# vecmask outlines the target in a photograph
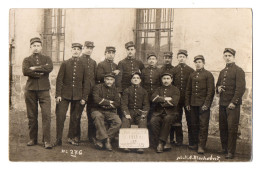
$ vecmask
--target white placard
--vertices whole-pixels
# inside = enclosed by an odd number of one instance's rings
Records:
[[[119,132],[119,147],[122,148],[148,148],[149,146],[149,140],[148,129],[144,128],[121,128]]]

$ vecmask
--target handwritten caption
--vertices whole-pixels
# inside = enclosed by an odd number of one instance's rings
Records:
[[[122,128],[124,129],[120,129],[119,138],[119,147],[122,148],[147,148],[149,147],[149,143],[148,130],[145,128]]]
[[[82,150],[71,150],[73,149],[69,150],[62,149],[61,152],[62,153],[66,154],[70,154],[71,157],[75,157],[83,155],[83,154]]]

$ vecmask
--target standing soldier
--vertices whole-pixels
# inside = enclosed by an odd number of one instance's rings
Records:
[[[240,106],[242,103],[242,97],[245,91],[245,74],[243,70],[235,64],[235,58],[236,50],[229,48],[225,48],[223,57],[226,63],[226,67],[220,72],[217,83],[216,88],[216,93],[220,95],[219,106],[219,123],[220,135],[222,147],[222,153],[226,154],[226,159],[233,159],[236,148],[237,134],[240,116]]]
[[[164,53],[164,58],[163,56],[164,60],[164,64],[161,68],[161,72],[162,74],[164,73],[168,73],[173,74],[174,66],[172,64],[172,59],[173,53],[169,51],[165,52]]]
[[[81,114],[80,110],[87,100],[89,92],[90,84],[88,80],[87,81],[88,75],[87,77],[86,69],[83,64],[79,57],[82,49],[82,45],[78,43],[72,43],[72,58],[67,60],[62,63],[57,77],[56,86],[56,133],[57,131],[56,141],[55,145],[59,146],[62,145],[62,137],[65,119],[66,119],[66,114],[70,103],[70,120],[68,138],[68,142],[74,145],[78,145],[79,141],[80,133],[80,126],[78,125],[80,122]]]
[[[179,89],[180,93],[180,99],[177,108],[178,114],[177,121],[173,126],[171,130],[170,137],[172,143],[175,143],[174,140],[174,132],[176,133],[176,145],[180,147],[183,143],[183,139],[182,122],[183,108],[185,112],[185,113],[188,130],[189,147],[194,146],[193,142],[191,130],[191,123],[190,112],[186,109],[185,104],[185,95],[186,87],[190,74],[194,72],[194,71],[191,67],[186,64],[186,59],[187,61],[188,54],[186,50],[179,50],[177,55],[177,59],[179,63],[174,69],[173,72],[173,84]]]
[[[118,67],[117,64],[114,63],[115,54],[116,50],[115,47],[108,46],[110,47],[106,47],[105,54],[105,60],[99,63],[97,67],[97,83],[104,83],[104,78],[105,74],[110,73],[114,73],[116,77],[116,81],[115,82],[116,86],[118,85],[117,82],[117,76],[119,73]]]
[[[132,84],[131,86],[124,90],[122,97],[121,104],[121,109],[124,115],[122,118],[122,128],[130,128],[132,124],[134,124],[138,125],[138,128],[147,128],[147,114],[149,110],[150,106],[148,95],[147,91],[143,88],[140,86],[141,80],[141,75],[139,72],[135,72],[132,76],[131,82]],[[140,148],[136,150],[138,153],[142,153],[145,151],[141,148]],[[126,148],[124,149],[127,153],[131,150]]]
[[[192,149],[198,149],[198,154],[204,154],[204,151],[206,144],[208,134],[208,130],[210,114],[210,109],[214,96],[215,91],[214,80],[212,73],[204,69],[205,61],[204,57],[201,55],[197,55],[199,56],[194,57],[194,62],[197,70],[193,72],[189,77],[186,89],[186,94],[185,101],[186,109],[191,112],[191,122],[193,141],[194,145],[189,147]]]
[[[153,111],[152,117],[150,122],[153,135],[157,143],[158,142],[159,143],[157,147],[157,152],[160,153],[164,151],[162,150],[171,149],[168,147],[166,147],[168,136],[169,135],[172,123],[176,120],[175,114],[179,99],[180,95],[178,88],[172,85],[172,75],[168,73],[164,73],[161,78],[162,80],[162,86],[157,89],[152,95],[151,100],[152,102],[156,103],[154,113]]]
[[[94,104],[91,110],[91,116],[93,120],[94,124],[96,128],[96,145],[99,149],[103,148],[103,144],[105,144],[105,148],[110,151],[112,151],[111,140],[118,132],[121,125],[121,121],[119,117],[116,113],[116,109],[120,106],[120,99],[119,94],[116,87],[115,86],[114,81],[115,83],[115,77],[113,73],[109,73],[104,76],[104,83],[99,84],[94,87],[93,92],[93,96]]]
[[[87,104],[86,109],[88,120],[88,135],[89,141],[93,141],[94,138],[92,137],[95,137],[95,127],[91,118],[91,117],[90,113],[93,102],[93,98],[92,91],[96,81],[96,71],[97,65],[96,61],[91,58],[91,55],[95,46],[94,47],[94,43],[90,41],[85,41],[84,47],[83,48],[82,55],[80,58],[82,61],[86,69],[87,75],[89,77],[87,77],[89,81],[91,86],[90,89],[90,95],[89,95]],[[81,111],[82,113],[84,109],[84,108],[83,106]],[[78,125],[80,128],[80,121]]]
[[[53,64],[51,59],[47,56],[41,54],[42,47],[42,43],[39,37],[35,37],[30,40],[30,47],[33,54],[30,56],[24,59],[22,68],[24,76],[29,76],[25,88],[25,100],[27,111],[27,116],[29,120],[29,134],[30,140],[27,144],[27,146],[32,146],[37,144],[38,136],[38,101],[41,107],[42,117],[43,136],[42,140],[46,149],[50,149],[53,147],[50,143],[50,135],[51,113],[51,101],[49,92],[50,86],[49,78],[49,74],[53,69]]]
[[[127,57],[119,62],[118,67],[119,71],[120,70],[118,79],[119,87],[119,91],[121,94],[124,90],[125,89],[131,85],[131,76],[134,72],[138,71],[141,72],[144,67],[144,65],[141,61],[136,59],[135,55],[136,51],[134,43],[131,41],[127,43],[126,42],[125,46],[127,54]]]

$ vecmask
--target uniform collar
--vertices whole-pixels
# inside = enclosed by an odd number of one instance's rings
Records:
[[[108,89],[113,88],[114,84],[110,87],[109,87],[104,83],[103,82],[103,86]]]
[[[167,68],[171,68],[174,67],[170,64],[165,64],[164,67]]]
[[[105,61],[109,63],[113,63],[113,60],[111,60],[105,59]]]
[[[132,87],[135,88],[139,88],[140,87],[140,83],[139,85],[132,84]]]
[[[148,68],[151,69],[156,69],[158,67],[156,65],[154,66],[149,65]]]
[[[41,53],[34,54],[34,52],[31,56],[34,58],[38,57],[38,59],[41,55]]]
[[[234,63],[228,63],[227,62],[226,67],[231,67],[236,63],[232,62]]]
[[[163,88],[166,89],[171,87],[173,85],[171,84],[167,86],[162,85]]]
[[[205,70],[204,68],[200,69],[196,69],[196,72],[201,72]]]
[[[135,56],[131,57],[127,56],[126,59],[129,60],[134,60],[135,58]]]
[[[78,61],[79,59],[79,57],[72,57],[71,60],[74,61]]]
[[[83,54],[83,57],[86,58],[90,58],[90,55]]]
[[[178,66],[183,68],[186,67],[186,64],[182,63],[179,63]]]

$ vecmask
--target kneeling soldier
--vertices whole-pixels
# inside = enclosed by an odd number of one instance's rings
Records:
[[[161,78],[162,80],[162,86],[157,89],[153,94],[151,98],[152,102],[156,103],[155,104],[155,108],[151,119],[150,125],[151,123],[151,130],[157,142],[158,140],[157,152],[159,153],[163,152],[164,149],[170,149],[165,145],[167,141],[168,135],[169,135],[172,124],[176,119],[176,107],[178,103],[180,96],[180,94],[179,89],[172,85],[172,75],[168,73],[164,73]]]
[[[90,88],[90,82],[88,82],[85,68],[82,62],[79,58],[82,49],[82,45],[78,43],[72,43],[72,58],[67,60],[62,63],[57,77],[56,86],[56,104],[57,102],[56,109],[56,141],[55,145],[62,145],[62,137],[65,119],[66,119],[66,114],[70,103],[71,104],[70,109],[70,120],[68,138],[68,142],[74,145],[78,145],[78,140],[80,133],[80,128],[79,124],[81,116],[81,111],[80,113],[81,108],[87,100]]]
[[[111,140],[119,130],[119,129],[121,125],[121,121],[119,117],[116,113],[116,109],[120,106],[120,99],[119,94],[114,84],[115,82],[115,78],[114,74],[110,73],[105,75],[103,84],[99,84],[95,86],[93,90],[93,94],[94,104],[91,110],[91,118],[93,119],[95,127],[96,127],[96,146],[99,148],[103,148],[103,143],[105,143],[105,148],[110,151],[112,151]],[[108,126],[108,130],[106,127],[105,122]]]
[[[122,128],[130,128],[132,124],[137,124],[139,129],[140,128],[147,128],[147,114],[149,110],[150,106],[148,95],[147,91],[143,88],[140,85],[141,79],[141,75],[139,72],[135,72],[132,76],[131,82],[132,84],[133,85],[124,90],[121,103],[121,111],[122,109],[124,115],[122,118]],[[139,153],[143,153],[144,150],[140,148],[136,151]],[[130,150],[126,148],[125,151],[129,153]]]
[[[189,77],[186,89],[185,97],[185,101],[186,109],[191,112],[191,123],[193,139],[194,145],[189,147],[191,149],[198,149],[198,154],[203,154],[207,139],[210,114],[210,109],[213,99],[215,91],[214,80],[212,73],[204,69],[205,61],[204,57],[201,55],[199,55],[194,58],[194,62],[197,70],[193,72]]]

